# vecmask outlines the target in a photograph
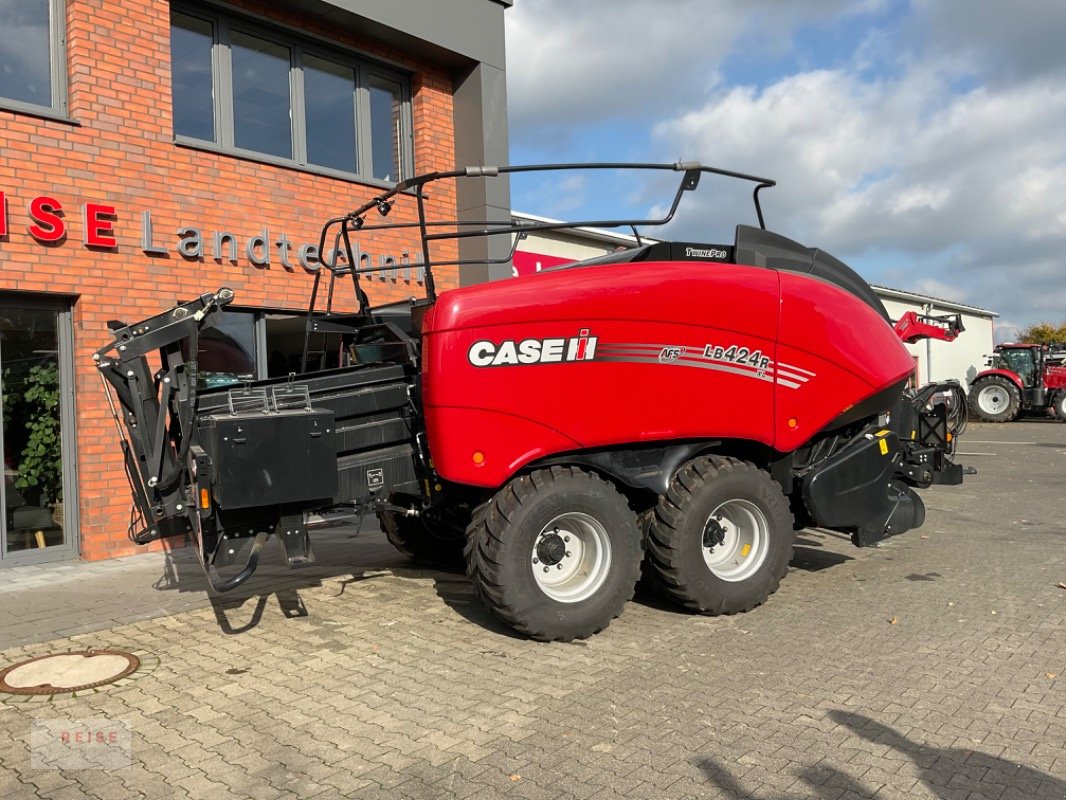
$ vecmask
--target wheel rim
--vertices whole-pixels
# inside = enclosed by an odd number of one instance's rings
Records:
[[[590,515],[578,512],[569,512],[558,516],[545,525],[535,539],[531,554],[532,571],[538,587],[551,599],[565,603],[577,603],[593,595],[603,585],[609,571],[611,560],[610,540],[603,524]]]
[[[1007,392],[1003,387],[996,385],[991,385],[982,389],[978,395],[978,405],[981,411],[987,414],[994,415],[1004,410],[1009,405],[1009,396]]]
[[[706,565],[715,576],[723,580],[734,582],[745,580],[758,570],[766,558],[769,540],[769,525],[766,515],[758,506],[746,500],[735,499],[722,503],[710,514],[704,527],[702,553]]]

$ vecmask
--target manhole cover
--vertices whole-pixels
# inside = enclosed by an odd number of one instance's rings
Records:
[[[117,650],[87,650],[89,651],[42,656],[11,666],[0,672],[0,691],[24,695],[50,695],[88,690],[118,681],[134,672],[141,664],[137,656]]]

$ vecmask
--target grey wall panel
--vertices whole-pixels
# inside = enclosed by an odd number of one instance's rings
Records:
[[[414,38],[472,60],[505,69],[505,51],[503,29],[504,10],[512,4],[509,0],[360,0],[323,0],[317,4],[364,18],[369,23],[389,29],[396,35]],[[381,30],[371,31],[380,38],[393,38]]]
[[[501,165],[509,162],[508,147],[506,77],[505,70],[485,64],[480,64],[456,77],[454,93],[456,154],[457,166]],[[510,218],[509,182],[506,177],[483,179],[467,179],[459,181],[457,201],[460,219],[507,222]],[[483,261],[505,259],[510,252],[510,236],[496,236],[485,238],[476,237],[460,240],[460,259]],[[481,264],[461,267],[460,285],[468,285],[512,276],[510,264]]]

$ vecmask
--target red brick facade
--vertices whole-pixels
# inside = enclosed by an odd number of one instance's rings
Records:
[[[77,484],[81,557],[92,560],[119,556],[139,549],[128,540],[129,495],[103,387],[89,356],[107,342],[106,320],[132,321],[156,313],[176,302],[227,285],[237,292],[236,306],[304,310],[313,278],[295,259],[295,247],[316,242],[322,221],[369,198],[374,189],[352,182],[174,144],[170,81],[170,4],[161,0],[67,0],[68,123],[0,109],[0,189],[6,202],[6,233],[0,221],[0,291],[59,294],[73,300]],[[451,80],[449,71],[374,41],[341,36],[296,16],[278,16],[267,3],[238,5],[298,30],[317,34],[411,72],[414,172],[453,168],[454,161]],[[59,202],[66,238],[47,244],[31,235],[30,201],[43,195]],[[246,242],[265,228],[273,239],[284,233],[294,245],[288,270],[273,247],[269,267],[255,267],[243,253]],[[369,280],[367,289],[375,302],[418,294],[422,287],[401,277]],[[97,238],[115,237],[114,247],[89,246],[83,207],[92,202],[114,207],[114,217],[104,217]],[[360,240],[361,248],[376,255],[418,251],[414,234]],[[178,228],[197,227],[204,235],[204,256],[192,260],[176,252]],[[240,246],[237,261],[215,255],[213,237],[216,230],[234,234]],[[166,255],[147,255],[142,248],[142,214],[151,211],[154,244],[166,248]],[[430,201],[441,211],[454,215],[455,197],[438,190]],[[455,271],[434,273],[440,288],[456,285]]]

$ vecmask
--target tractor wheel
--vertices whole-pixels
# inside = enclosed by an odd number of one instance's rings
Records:
[[[1054,414],[1057,419],[1064,421],[1066,421],[1066,391],[1060,391],[1053,400],[1051,406]]]
[[[659,498],[648,542],[648,561],[663,592],[690,610],[712,615],[745,612],[761,604],[776,590],[791,560],[795,535],[790,507],[778,484],[766,472],[749,463],[730,457],[701,457],[685,465],[675,476],[667,492]]]
[[[475,511],[467,539],[467,570],[476,592],[494,615],[521,633],[543,641],[568,641],[587,637],[604,629],[632,597],[639,574],[642,549],[636,517],[623,496],[607,481],[582,469],[557,466],[515,478]]]
[[[1021,406],[1021,395],[1016,385],[1010,380],[1000,375],[991,375],[974,382],[968,397],[968,403],[971,414],[981,421],[996,423],[1013,421],[1019,414]]]
[[[431,508],[419,516],[407,516],[389,511],[378,511],[377,515],[381,528],[390,543],[403,554],[417,563],[428,567],[461,568],[464,562],[463,553],[465,542],[465,530],[470,518],[470,510],[464,507]]]

